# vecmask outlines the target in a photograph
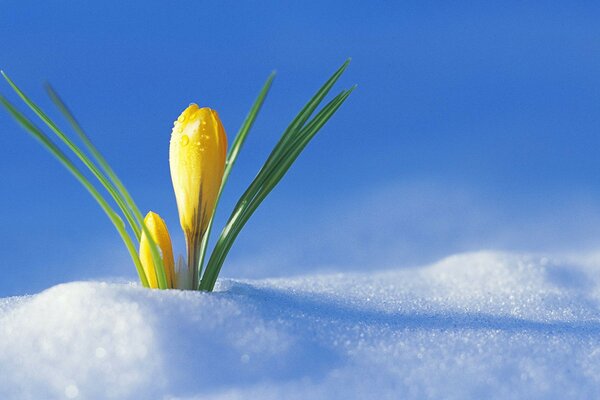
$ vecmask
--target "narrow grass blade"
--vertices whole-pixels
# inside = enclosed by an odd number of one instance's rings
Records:
[[[215,212],[213,212],[212,217],[208,225],[207,230],[202,240],[200,260],[198,270],[201,277],[208,243],[212,229],[214,217],[222,192],[227,181],[231,170],[236,161],[240,151],[244,144],[248,134],[254,123],[260,111],[274,80],[276,73],[272,72],[263,86],[238,132],[236,135],[228,153],[220,190],[215,203]]]
[[[36,139],[77,179],[85,188],[96,201],[116,228],[132,258],[141,282],[144,287],[148,287],[148,281],[138,256],[137,251],[133,242],[126,230],[122,220],[103,197],[90,182],[58,147],[38,128],[21,113],[6,99],[0,95],[0,102],[20,125],[31,135]]]
[[[119,194],[117,190],[114,186],[78,146],[70,140],[46,114],[20,90],[16,84],[2,71],[2,75],[16,93],[28,106],[67,146],[85,165],[108,192],[120,208],[139,241],[140,235],[140,230],[136,223],[131,211],[128,208],[125,201]]]
[[[299,128],[301,128],[323,100],[350,64],[351,59],[347,59],[342,65],[325,83],[302,109],[285,131],[265,164],[267,166],[281,156],[282,153],[289,140],[292,140]]]
[[[347,68],[351,60],[347,59],[344,63],[324,84],[301,110],[287,128],[259,172],[256,178],[247,189],[240,199],[243,199],[249,196],[253,196],[263,183],[265,178],[265,173],[271,166],[279,161],[279,159],[285,151],[285,148],[289,141],[295,137],[300,129],[320,104]],[[236,207],[240,205],[239,202]]]
[[[256,209],[271,191],[280,181],[308,143],[339,108],[352,92],[355,87],[341,93],[331,101],[303,128],[299,131],[297,136],[281,148],[282,156],[275,158],[278,162],[269,166],[265,164],[261,172],[265,171],[261,176],[262,183],[256,192],[248,194],[247,198],[242,197],[221,234],[209,261],[200,286],[200,290],[212,291],[219,273],[224,261],[236,238]]]
[[[45,87],[50,98],[72,126],[74,131],[82,141],[87,149],[109,178],[117,188],[119,192],[126,201],[128,206],[132,209],[138,220],[143,220],[143,217],[132,197],[122,182],[118,177],[112,168],[87,135],[73,114],[54,88],[50,84],[46,84]]]
[[[123,184],[107,161],[92,142],[66,104],[50,84],[46,84],[46,91],[51,99],[70,124],[88,151],[100,166],[111,182],[116,188],[119,194],[123,199],[127,206],[133,213],[133,217],[136,222],[136,226],[142,229],[148,239],[157,276],[157,281],[161,289],[167,289],[167,282],[166,273],[158,247],[144,223],[144,218],[129,192]]]
[[[272,72],[263,86],[258,96],[252,106],[233,142],[228,153],[223,178],[223,182],[221,186],[221,191],[225,184],[232,168],[246,139],[248,134],[254,123],[263,105],[267,95],[271,87],[276,74],[275,72]]]

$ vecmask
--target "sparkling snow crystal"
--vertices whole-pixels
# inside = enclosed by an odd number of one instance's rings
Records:
[[[34,296],[0,299],[0,399],[249,399],[316,399],[529,398],[597,398],[600,394],[600,270],[593,261],[576,263],[552,261],[541,257],[493,253],[474,253],[450,257],[433,266],[368,275],[344,274],[310,276],[302,278],[253,281],[223,280],[218,292],[211,294],[174,291],[152,291],[129,285],[82,282],[59,285]]]

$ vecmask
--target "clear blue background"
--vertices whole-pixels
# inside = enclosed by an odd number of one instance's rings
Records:
[[[52,108],[41,87],[46,80],[56,87],[131,190],[143,210],[153,209],[167,219],[178,254],[184,250],[168,168],[168,143],[173,120],[190,101],[217,109],[231,137],[236,131],[266,77],[273,68],[279,71],[274,86],[232,177],[217,217],[221,224],[291,118],[334,69],[350,56],[354,60],[337,89],[360,84],[347,103],[324,129],[246,227],[224,268],[224,276],[247,277],[283,276],[322,271],[360,271],[421,265],[460,251],[495,249],[565,254],[594,252],[600,239],[600,23],[600,10],[596,2],[482,2],[478,5],[456,2],[278,2],[157,2],[44,2],[3,0],[0,18],[0,66],[45,108]],[[114,229],[90,197],[63,168],[2,111],[0,115],[0,196],[1,296],[35,292],[60,282],[82,279],[135,278],[135,271]],[[17,101],[4,82],[0,91]]]

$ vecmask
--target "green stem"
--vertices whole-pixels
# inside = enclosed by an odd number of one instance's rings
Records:
[[[199,239],[199,235],[195,234],[189,235],[187,233],[185,234],[186,238],[187,260],[187,264],[188,272],[191,268],[192,281],[191,286],[194,290],[198,290],[199,284],[199,260],[201,255]]]

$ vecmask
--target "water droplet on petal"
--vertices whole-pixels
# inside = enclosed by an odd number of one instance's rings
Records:
[[[184,114],[182,114],[178,117],[177,122],[182,123],[186,120],[186,115]]]
[[[189,137],[187,135],[183,135],[181,138],[181,144],[182,146],[186,146],[189,142]]]

